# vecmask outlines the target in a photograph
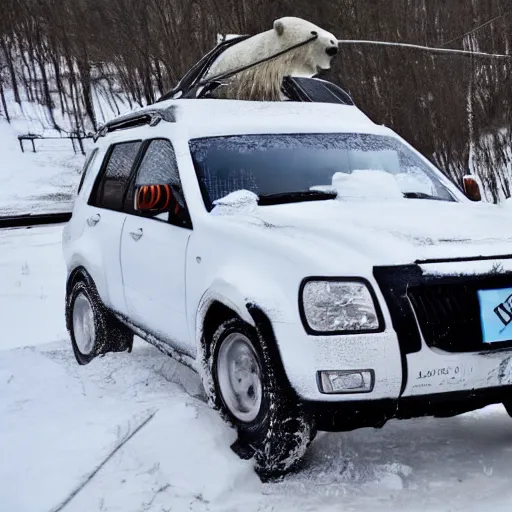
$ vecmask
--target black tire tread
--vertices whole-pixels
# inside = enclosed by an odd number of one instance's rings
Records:
[[[89,363],[98,356],[111,352],[131,351],[133,343],[133,334],[129,328],[123,324],[103,305],[96,288],[93,283],[80,280],[75,283],[69,295],[66,299],[66,312],[67,326],[70,336],[73,350],[76,360],[81,366]],[[72,311],[73,303],[79,293],[84,293],[89,299],[93,308],[97,338],[91,354],[82,354],[78,348],[73,332]]]
[[[294,391],[278,378],[273,368],[273,363],[266,342],[256,329],[236,317],[222,323],[216,331],[211,342],[207,367],[212,376],[213,390],[212,403],[219,410],[224,419],[237,428],[238,438],[233,448],[243,459],[252,453],[256,464],[256,470],[263,479],[274,478],[294,469],[303,457],[316,432],[313,419],[307,415]],[[258,353],[265,374],[264,391],[268,405],[264,415],[259,415],[253,424],[244,424],[232,416],[224,405],[218,388],[215,367],[215,359],[222,340],[229,334],[236,331],[243,334],[250,339]]]

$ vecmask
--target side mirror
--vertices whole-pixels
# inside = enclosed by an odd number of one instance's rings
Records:
[[[135,195],[135,210],[142,213],[158,214],[168,212],[175,201],[170,185],[144,185],[136,188]]]
[[[467,197],[472,201],[478,202],[482,200],[480,188],[478,183],[474,177],[469,175],[463,176],[464,191]]]

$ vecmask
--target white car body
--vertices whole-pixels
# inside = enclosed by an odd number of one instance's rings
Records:
[[[457,200],[453,203],[413,199],[368,198],[247,207],[235,205],[224,213],[208,212],[205,206],[188,145],[191,139],[221,135],[305,133],[364,133],[391,136],[406,144],[395,132],[377,125],[354,106],[313,104],[261,103],[214,100],[173,100],[160,103],[158,109],[175,109],[176,121],[115,131],[97,140],[98,152],[76,200],[72,217],[64,231],[64,252],[69,275],[83,267],[92,278],[105,305],[200,371],[203,321],[210,305],[216,301],[228,307],[248,323],[255,324],[248,305],[254,305],[266,315],[274,332],[282,364],[291,385],[301,400],[325,404],[368,403],[434,395],[443,393],[498,388],[512,383],[512,376],[503,370],[512,356],[512,349],[453,353],[428,346],[420,328],[420,351],[403,353],[387,301],[376,278],[374,267],[417,265],[428,276],[486,275],[499,267],[502,273],[512,272],[512,234],[509,227],[510,215],[496,206],[473,203],[436,169],[437,176]],[[175,149],[181,181],[194,229],[185,229],[150,219],[88,206],[88,198],[107,150],[114,143],[130,140],[168,138]],[[384,320],[383,332],[345,335],[312,335],[306,331],[300,315],[299,292],[303,280],[312,276],[365,279],[372,287]],[[355,370],[370,369],[375,373],[374,388],[368,393],[324,394],[319,388],[317,372],[328,370]],[[136,242],[130,234],[142,228],[144,236]],[[89,221],[98,214],[100,222]]]

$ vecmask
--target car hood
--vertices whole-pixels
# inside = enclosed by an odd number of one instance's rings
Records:
[[[295,240],[294,249],[309,250],[324,255],[326,250],[332,256],[341,256],[340,252],[349,252],[353,255],[370,260],[372,265],[402,264],[428,260],[502,256],[512,254],[512,209],[483,203],[462,203],[412,199],[366,201],[362,200],[338,200],[333,200],[258,207],[242,216],[251,223],[272,231],[278,236]]]

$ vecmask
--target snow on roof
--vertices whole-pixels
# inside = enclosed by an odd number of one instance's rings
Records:
[[[356,107],[352,106],[322,103],[277,102],[241,101],[233,100],[203,99],[201,100],[171,100],[163,102],[176,107],[177,120],[189,123],[199,118],[204,123],[204,114],[218,114],[224,117],[231,117],[250,116],[251,118],[276,116],[296,118],[307,116],[309,120],[320,119],[326,121],[343,119],[349,121],[363,122],[373,124],[371,120]]]
[[[240,133],[263,130],[274,133],[280,130],[291,132],[329,132],[337,129],[345,131],[381,132],[380,127],[375,124],[360,110],[356,106],[322,103],[278,102],[266,102],[211,99],[179,99],[165,101],[143,108],[138,112],[171,110],[178,124],[186,124],[191,134],[222,132],[226,128],[237,129]]]

